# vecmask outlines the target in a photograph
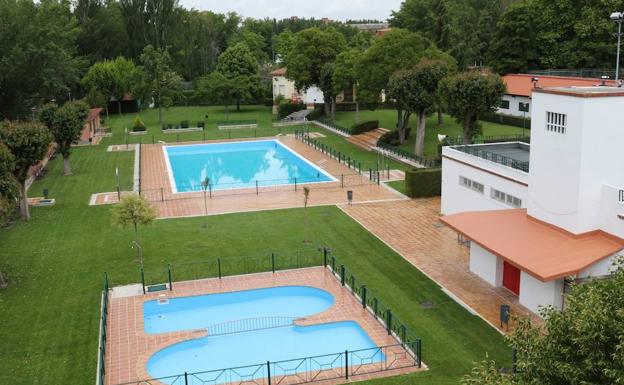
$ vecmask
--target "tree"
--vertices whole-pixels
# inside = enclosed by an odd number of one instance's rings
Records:
[[[236,104],[237,111],[240,111],[240,106],[241,102],[251,99],[258,89],[259,81],[259,68],[258,63],[247,45],[239,43],[227,49],[227,50],[220,55],[216,68],[216,72],[220,73],[228,80],[228,84],[233,87],[232,91]]]
[[[29,176],[29,171],[31,167],[39,163],[45,156],[52,140],[52,136],[49,131],[44,125],[34,122],[25,122],[23,123],[6,121],[0,125],[0,142],[4,143],[11,152],[14,158],[14,166],[12,173],[19,185],[20,203],[20,214],[23,219],[30,219],[27,195],[27,188],[26,183]]]
[[[517,325],[512,335],[507,338],[507,343],[518,352],[516,356],[517,373],[510,375],[503,375],[496,372],[495,364],[489,361],[477,366],[470,375],[464,379],[464,384],[508,385],[603,384],[622,384],[624,377],[624,288],[624,265],[621,259],[614,264],[612,275],[609,278],[574,284],[566,297],[566,305],[564,310],[556,310],[551,307],[541,309],[544,325],[533,325],[529,319],[517,319]]]
[[[229,119],[229,111],[228,107],[236,102],[237,93],[236,88],[238,85],[235,80],[227,79],[222,73],[215,71],[209,75],[199,78],[195,83],[195,88],[200,98],[207,103],[224,105],[226,112],[226,119]]]
[[[256,61],[256,67],[260,63],[268,61],[269,58],[266,52],[266,42],[263,36],[248,30],[242,30],[233,36],[230,42],[230,47],[232,47],[240,43],[241,43],[247,46],[250,52]]]
[[[464,143],[471,143],[473,136],[477,135],[479,130],[478,121],[479,117],[486,113],[495,112],[500,103],[506,87],[499,76],[488,72],[476,71],[469,71],[447,77],[440,82],[440,93],[449,113],[462,125],[463,129]]]
[[[334,92],[337,94],[348,89],[355,89],[357,82],[357,64],[362,55],[362,51],[357,48],[352,48],[347,50],[346,50],[337,55],[334,65],[332,82],[333,80]],[[356,104],[356,123],[359,123],[359,102],[356,91],[355,93],[354,91]]]
[[[334,84],[333,78],[335,67],[334,63],[327,63],[322,66],[319,80],[318,87],[322,92],[324,96],[325,106],[329,105],[329,109],[325,108],[325,112],[326,110],[333,119],[335,117],[336,107],[336,100],[337,96],[342,90],[337,89]]]
[[[357,64],[358,92],[359,99],[374,103],[379,101],[383,92],[389,90],[390,77],[399,70],[413,67],[424,57],[435,59],[445,58],[452,60],[447,55],[435,48],[430,41],[415,33],[400,29],[394,29],[379,38],[374,40],[370,48],[366,50]],[[406,134],[407,122],[403,122],[404,113],[400,105],[397,105],[397,128],[399,135],[399,142],[404,143]]]
[[[154,98],[159,110],[159,123],[162,124],[162,98],[179,87],[182,78],[170,68],[171,59],[167,50],[163,50],[157,49],[148,44],[144,49],[140,57],[143,67],[146,83],[152,98]]]
[[[292,50],[294,46],[295,42],[295,34],[289,29],[285,29],[284,31],[274,37],[274,52],[275,54],[274,61],[280,63],[285,61]]]
[[[112,224],[124,228],[129,226],[133,226],[135,234],[135,239],[138,244],[138,225],[146,225],[152,222],[157,216],[156,208],[142,196],[134,194],[130,194],[122,197],[121,201],[113,206],[111,210],[112,214]]]
[[[69,160],[72,144],[77,143],[84,127],[84,123],[89,111],[89,107],[82,101],[67,102],[59,108],[56,104],[50,103],[44,106],[40,112],[39,118],[47,127],[50,131],[58,147],[58,151],[62,154],[64,165],[64,175],[71,175],[71,168]]]
[[[6,223],[14,211],[16,199],[20,196],[19,195],[16,182],[12,174],[15,166],[15,160],[13,155],[10,151],[7,146],[0,142],[0,224]],[[2,284],[0,281],[0,287]]]
[[[449,73],[448,65],[442,61],[435,61],[424,59],[412,69],[395,73],[390,79],[389,95],[403,111],[402,120],[407,127],[410,114],[416,112],[418,119],[415,144],[415,154],[419,156],[424,156],[424,142],[426,126],[426,119],[427,113],[436,105],[436,97],[439,81]]]
[[[326,65],[333,62],[339,53],[345,48],[346,44],[345,37],[335,30],[331,29],[322,30],[318,28],[311,28],[298,32],[295,36],[294,44],[286,60],[287,68],[285,76],[295,82],[295,87],[299,90],[305,90],[312,86],[321,86],[321,78],[327,75],[328,68]],[[332,94],[324,94],[325,111],[328,115],[331,111],[332,99]]]

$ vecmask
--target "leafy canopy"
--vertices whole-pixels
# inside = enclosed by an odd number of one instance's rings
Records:
[[[26,181],[30,167],[35,165],[43,159],[53,138],[48,129],[42,124],[35,122],[17,122],[5,121],[0,126],[0,142],[4,143],[11,152],[14,158],[12,174],[22,184]]]
[[[71,145],[79,140],[89,109],[87,104],[82,101],[67,102],[60,107],[53,103],[45,104],[39,114],[40,121],[45,124],[53,136],[53,140],[57,143],[59,152],[65,157],[69,156],[71,152]]]
[[[133,226],[136,233],[138,225],[146,225],[152,222],[156,217],[157,213],[154,206],[142,196],[134,194],[130,194],[122,197],[121,202],[111,207],[112,216],[111,218],[112,224],[124,228],[129,226]]]

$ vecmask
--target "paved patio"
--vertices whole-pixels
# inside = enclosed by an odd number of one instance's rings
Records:
[[[407,260],[475,311],[482,317],[502,332],[513,330],[513,323],[509,324],[509,330],[500,328],[499,319],[499,305],[510,304],[512,314],[529,316],[539,323],[539,318],[518,302],[518,297],[505,288],[496,288],[491,286],[470,271],[468,267],[469,257],[469,249],[458,242],[456,232],[439,222],[440,210],[440,198],[428,198],[393,202],[338,206],[346,213],[400,254]]]
[[[143,303],[149,300],[253,289],[279,286],[300,285],[319,288],[327,291],[333,295],[334,303],[331,308],[321,313],[296,320],[296,324],[307,325],[350,320],[356,321],[378,346],[397,345],[398,341],[387,333],[383,325],[376,320],[370,311],[363,309],[360,303],[347,289],[342,287],[329,270],[322,267],[303,268],[272,273],[262,273],[174,283],[173,290],[124,297],[110,296],[106,351],[106,385],[113,385],[151,378],[146,368],[147,361],[156,352],[168,346],[181,341],[203,337],[206,333],[206,329],[154,334],[144,333],[143,312]],[[367,365],[353,365],[349,380],[354,381],[403,374],[425,369],[418,369],[411,359],[403,358],[404,350],[398,346],[391,346],[384,352],[388,360],[393,359],[397,369],[377,372]],[[334,379],[320,382],[326,385],[331,385],[347,382],[344,378]],[[284,384],[297,383],[294,378],[280,378]],[[149,384],[160,385],[159,381],[150,381]]]
[[[391,188],[373,183],[368,178],[368,173],[359,174],[346,166],[307,145],[291,136],[281,136],[263,139],[276,139],[320,168],[326,171],[338,180],[333,182],[297,185],[296,190],[294,185],[264,187],[248,189],[213,191],[212,196],[206,199],[207,208],[204,207],[204,192],[177,193],[173,194],[161,144],[143,145],[141,151],[141,193],[156,205],[161,218],[205,215],[206,210],[209,215],[236,212],[303,207],[303,187],[307,186],[311,190],[308,205],[313,206],[347,203],[347,190],[353,190],[354,202],[386,201],[406,198]]]

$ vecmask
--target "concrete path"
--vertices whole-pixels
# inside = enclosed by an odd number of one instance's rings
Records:
[[[390,202],[350,205],[341,205],[340,208],[423,272],[458,299],[499,330],[506,332],[499,324],[499,307],[502,303],[511,305],[511,313],[517,315],[530,315],[537,320],[536,316],[519,304],[517,296],[504,288],[494,288],[468,270],[468,248],[458,242],[456,233],[439,222],[440,198],[431,198]],[[509,330],[514,329],[511,323]]]

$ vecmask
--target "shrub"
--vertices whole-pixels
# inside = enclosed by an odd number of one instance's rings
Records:
[[[393,131],[390,131],[384,134],[379,138],[378,143],[380,142],[394,146],[396,146],[400,145],[398,133],[397,129]],[[411,127],[407,127],[405,132],[406,138],[408,138],[410,134],[411,130]]]
[[[202,121],[200,121],[197,123],[197,127],[204,129],[205,125],[206,124]]]
[[[278,113],[279,118],[284,118],[292,113],[302,110],[306,109],[306,107],[304,103],[303,102],[295,103],[290,102],[290,103],[279,104]]]
[[[307,119],[310,120],[317,120],[323,116],[324,114],[324,109],[322,108],[315,108],[314,110],[307,115]]]
[[[132,131],[135,132],[146,131],[146,126],[142,120],[138,117],[136,117],[133,122],[133,124]]]
[[[405,172],[405,179],[406,193],[409,197],[414,198],[441,196],[441,168],[424,168],[422,169],[410,169]]]
[[[530,129],[531,125],[531,119],[527,117],[526,120],[522,117],[508,115],[495,113],[487,114],[479,118],[480,120],[495,123],[503,124],[522,128],[524,123],[525,129]]]
[[[187,120],[182,120],[180,124],[180,127],[183,128],[189,128],[190,124],[189,126],[189,121]]]
[[[365,121],[355,124],[351,127],[351,134],[354,135],[360,134],[369,131],[379,128],[379,121],[377,120],[368,120],[370,121]]]

